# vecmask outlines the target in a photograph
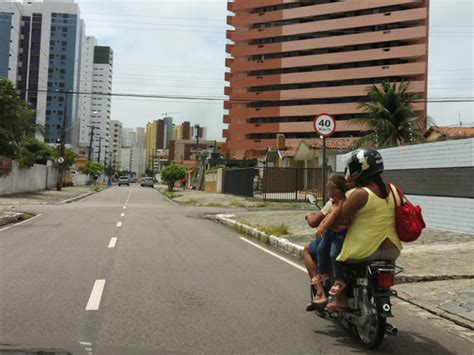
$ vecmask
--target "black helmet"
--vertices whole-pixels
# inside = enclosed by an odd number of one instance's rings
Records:
[[[381,154],[377,150],[369,148],[363,148],[354,151],[350,153],[350,157],[346,163],[345,173],[346,177],[359,178],[365,178],[384,172],[384,167],[383,160]]]

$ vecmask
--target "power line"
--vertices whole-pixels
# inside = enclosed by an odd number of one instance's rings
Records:
[[[218,96],[200,96],[178,95],[169,95],[147,94],[119,93],[86,92],[74,91],[31,90],[27,89],[27,91],[31,91],[44,92],[54,94],[69,93],[71,94],[105,96],[112,97],[129,97],[165,99],[184,100],[220,101],[243,102],[259,102],[261,101],[266,102],[270,100],[248,99],[234,99],[230,100],[224,96],[216,97]],[[448,100],[442,99],[438,100],[434,99],[423,100],[423,99],[409,101],[413,103],[420,103],[425,102],[430,103],[441,102],[439,103],[458,102],[474,102],[474,97],[453,97],[453,99]],[[22,90],[21,88],[16,90]]]

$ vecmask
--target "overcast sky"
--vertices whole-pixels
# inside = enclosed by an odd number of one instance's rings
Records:
[[[222,97],[223,93],[225,66],[226,0],[200,1],[174,0],[170,1],[76,0],[80,5],[82,16],[86,21],[87,34],[97,37],[100,45],[111,45],[115,55],[113,92],[160,95],[177,95]],[[431,0],[430,33],[429,99],[451,97],[474,97],[474,52],[473,37],[474,0]],[[222,139],[222,127],[223,105],[221,101],[200,102],[135,98],[113,98],[112,119],[119,120],[127,127],[144,127],[146,123],[159,118],[166,113],[170,114],[177,123],[188,120],[208,127],[208,139]],[[429,114],[439,126],[457,123],[459,112],[464,122],[474,122],[474,103],[429,103]]]

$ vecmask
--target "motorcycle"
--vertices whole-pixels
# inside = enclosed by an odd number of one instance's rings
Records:
[[[390,297],[397,297],[397,291],[390,289],[394,284],[394,276],[403,271],[391,262],[384,260],[372,261],[346,265],[346,290],[348,299],[349,309],[344,312],[329,312],[324,305],[317,307],[314,312],[321,318],[333,320],[349,331],[354,331],[366,348],[374,350],[382,343],[385,333],[395,337],[398,333],[398,328],[388,323],[387,318],[393,318]],[[307,200],[313,205],[317,206],[317,199],[311,195],[307,195]],[[331,301],[331,297],[328,293],[331,285],[329,281],[324,284],[326,294]],[[315,287],[311,285],[311,299],[315,298],[316,292]]]

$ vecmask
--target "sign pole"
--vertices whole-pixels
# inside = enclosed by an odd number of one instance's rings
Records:
[[[327,192],[327,159],[326,142],[326,138],[331,136],[335,133],[336,129],[336,120],[334,116],[324,113],[316,116],[313,123],[314,128],[317,133],[322,140],[322,170],[322,200],[324,205],[327,200],[326,196]]]
[[[323,143],[323,162],[322,166],[323,170],[322,172],[323,176],[322,183],[323,183],[322,194],[323,205],[325,205],[327,200],[326,201],[327,190],[326,192],[327,186],[327,167],[326,148],[326,137],[324,136],[322,137]]]

